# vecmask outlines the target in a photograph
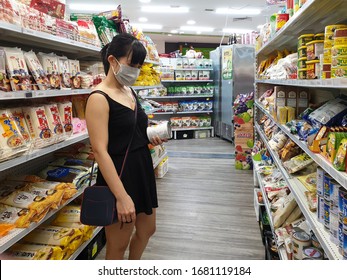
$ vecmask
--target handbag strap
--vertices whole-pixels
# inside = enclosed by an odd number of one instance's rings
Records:
[[[120,173],[119,174],[120,179],[121,179],[128,156],[132,142],[133,140],[137,125],[137,116],[138,114],[137,99],[133,89],[131,88],[132,93],[135,100],[134,115],[135,113],[135,122],[132,134],[128,145],[127,148],[123,161]],[[90,175],[89,186],[91,186],[93,174],[94,172],[95,158],[93,161],[92,169]],[[106,99],[110,98],[105,92],[98,90],[91,92],[89,96],[92,94],[97,93],[99,93],[106,97]]]

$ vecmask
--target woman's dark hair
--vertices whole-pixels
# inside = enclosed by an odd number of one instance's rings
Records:
[[[113,38],[111,42],[104,46],[101,51],[101,55],[104,67],[105,73],[107,76],[110,66],[108,60],[108,56],[113,55],[117,60],[123,57],[128,57],[132,54],[131,63],[132,65],[143,64],[146,57],[147,52],[145,48],[141,42],[131,35],[126,33],[121,34],[117,35]]]

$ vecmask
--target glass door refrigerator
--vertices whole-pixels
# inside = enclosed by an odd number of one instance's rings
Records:
[[[248,45],[235,44],[233,45],[222,46],[211,52],[210,53],[210,57],[213,61],[213,69],[214,85],[215,89],[214,94],[214,122],[215,134],[226,140],[233,141],[234,139],[233,116],[233,104],[234,100],[238,94],[253,92],[254,88],[255,62],[255,51],[254,46]]]

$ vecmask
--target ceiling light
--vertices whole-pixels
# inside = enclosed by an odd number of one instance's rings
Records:
[[[181,25],[180,30],[185,31],[193,31],[198,32],[196,31],[207,32],[211,32],[215,29],[211,27],[192,26],[182,26]]]
[[[224,14],[241,15],[257,15],[261,13],[261,10],[259,9],[234,9],[222,8],[218,8],[217,10],[216,8],[216,13],[219,14]]]
[[[229,28],[228,28],[224,28],[222,31],[224,32],[222,33],[235,33],[240,34],[245,33],[252,32],[252,30],[246,29]]]
[[[138,0],[142,3],[150,3],[152,1],[150,0]]]
[[[170,37],[174,35],[170,34],[168,34],[169,37],[170,35]]]
[[[180,31],[179,34],[184,34],[185,32],[184,31]]]
[[[116,7],[113,5],[109,5],[101,4],[103,5],[88,4],[76,3],[72,3],[70,4],[69,5],[69,10],[72,11],[76,11],[80,12],[82,11],[99,12],[106,11],[114,9]]]
[[[189,20],[188,19],[187,24],[192,25],[196,24],[197,23],[193,20]]]
[[[187,7],[179,7],[161,6],[143,6],[141,9],[142,12],[160,13],[187,13],[189,12],[189,8]]]
[[[154,24],[138,23],[132,23],[133,26],[139,28],[143,30],[160,30],[164,27],[163,26],[158,24]]]
[[[148,19],[144,17],[140,17],[139,19],[140,20],[138,21],[143,23],[148,21]]]
[[[176,34],[178,33],[178,30],[171,30],[171,33]]]
[[[200,35],[202,32],[201,31],[197,31],[196,34]]]

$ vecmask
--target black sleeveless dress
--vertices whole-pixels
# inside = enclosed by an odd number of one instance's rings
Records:
[[[124,168],[121,180],[127,193],[133,200],[137,214],[142,213],[149,215],[153,213],[152,209],[158,207],[156,184],[152,160],[150,152],[148,148],[149,140],[147,136],[146,130],[148,126],[148,118],[141,106],[134,93],[133,94],[137,103],[137,123],[132,142]],[[108,151],[119,175],[122,166],[124,157],[134,129],[135,121],[135,112],[131,109],[119,103],[111,98],[105,93],[101,91],[95,91],[91,94],[100,94],[104,95],[108,102],[109,106],[109,119],[108,130],[109,134],[108,141]],[[96,181],[97,185],[108,185],[99,169]]]

